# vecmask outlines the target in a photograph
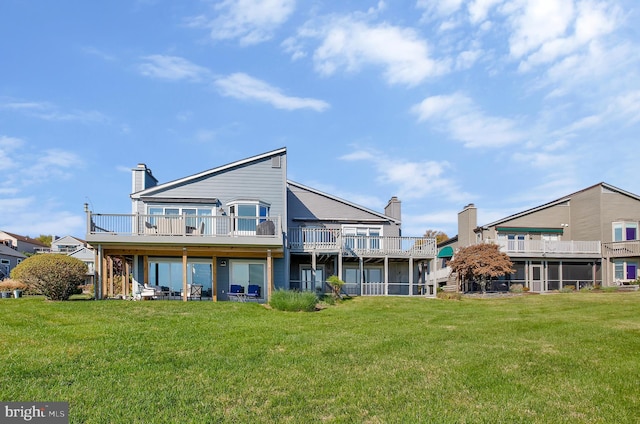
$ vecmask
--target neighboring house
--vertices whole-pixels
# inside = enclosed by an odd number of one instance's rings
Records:
[[[187,300],[196,287],[198,295],[215,300],[229,300],[231,286],[258,287],[258,300],[267,301],[273,289],[327,290],[324,282],[330,274],[340,275],[347,283],[346,290],[353,294],[419,294],[429,284],[425,277],[426,263],[435,257],[434,239],[401,237],[400,202],[394,197],[382,214],[287,180],[287,151],[283,148],[235,162],[160,185],[146,165],[140,164],[133,170],[132,215],[94,213],[87,210],[88,224],[87,240],[97,251],[97,298],[113,297],[113,258],[121,258],[126,274],[132,276],[134,294],[145,284],[162,287],[161,293]],[[125,285],[125,296],[131,295]],[[433,281],[430,292],[435,293]]]
[[[19,264],[22,260],[27,259],[25,255],[3,244],[0,244],[0,280],[10,277],[10,273],[12,269]]]
[[[43,249],[47,249],[50,247],[45,244],[35,239],[29,237],[3,231],[0,231],[0,244],[10,247],[22,253],[29,254],[37,253],[39,251]]]
[[[69,235],[62,237],[56,237],[52,240],[49,252],[63,254],[77,258],[87,265],[87,276],[84,284],[94,284],[95,268],[95,251],[90,247],[88,245],[86,241]]]
[[[449,274],[448,269],[443,267],[458,248],[481,242],[496,242],[512,261],[516,272],[492,283],[490,290],[508,290],[511,284],[519,283],[527,287],[533,292],[546,292],[571,286],[577,289],[597,285],[609,286],[637,279],[640,260],[640,235],[638,229],[640,221],[640,196],[625,191],[605,183],[600,183],[534,208],[504,218],[482,226],[477,226],[477,210],[474,204],[467,205],[458,215],[458,237],[437,246],[439,260],[434,274],[441,286],[451,287],[457,276]],[[461,288],[466,291],[476,289],[473,284],[467,283]]]

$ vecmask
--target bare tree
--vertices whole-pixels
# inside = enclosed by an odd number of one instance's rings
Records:
[[[455,254],[453,259],[448,263],[453,272],[457,272],[459,288],[462,281],[477,280],[481,286],[482,292],[485,292],[487,283],[491,278],[506,275],[514,272],[510,258],[504,253],[500,251],[498,245],[491,243],[481,243],[459,249]]]

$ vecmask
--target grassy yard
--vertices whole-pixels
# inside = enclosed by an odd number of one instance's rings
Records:
[[[414,298],[357,298],[315,313],[285,313],[249,303],[91,301],[47,302],[40,298],[0,299],[0,401],[69,401],[72,423],[171,423],[254,422],[439,423],[517,423],[636,423],[640,415],[640,293],[579,293],[454,301]]]

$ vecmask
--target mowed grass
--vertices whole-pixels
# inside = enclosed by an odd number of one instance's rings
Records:
[[[150,301],[143,302],[111,301],[47,302],[40,298],[0,300],[0,401],[69,401],[71,423],[161,423],[266,422],[289,423],[337,422],[352,423],[529,423],[637,423],[640,416],[640,293],[580,293],[455,301],[415,298],[356,298],[314,313],[291,313],[272,310],[253,303]]]

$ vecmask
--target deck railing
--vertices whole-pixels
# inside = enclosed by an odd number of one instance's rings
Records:
[[[636,240],[634,241],[623,241],[615,242],[603,243],[602,253],[603,257],[629,257],[640,256],[640,240]]]
[[[358,256],[382,256],[386,255],[405,256],[433,257],[436,253],[436,242],[434,238],[411,237],[377,236],[366,236],[345,234],[339,229],[305,228],[289,228],[288,233],[289,247],[295,251],[325,251],[334,252],[341,251],[345,254],[350,254]]]
[[[249,217],[227,216],[193,215],[164,215],[154,214],[150,215],[136,214],[106,214],[88,213],[87,234],[104,234],[128,236],[177,236],[175,235],[206,237],[258,237],[277,238],[281,237],[280,217]]]
[[[600,241],[549,240],[487,240],[487,242],[492,242],[498,244],[503,252],[510,254],[518,253],[527,254],[601,254],[601,245]]]

